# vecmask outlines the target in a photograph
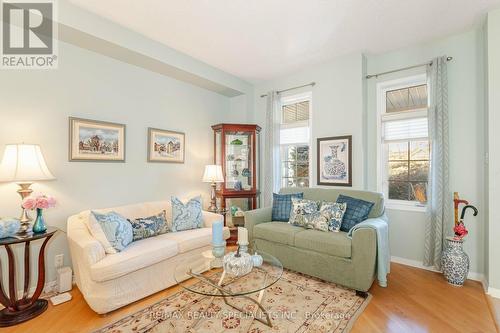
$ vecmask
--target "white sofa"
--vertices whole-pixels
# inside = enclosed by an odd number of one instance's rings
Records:
[[[177,263],[188,260],[192,257],[200,253],[211,249],[211,226],[214,221],[222,221],[224,216],[203,211],[203,227],[199,229],[168,233],[134,242],[122,251],[116,254],[106,254],[103,247],[90,233],[85,222],[91,212],[87,210],[68,218],[67,233],[77,285],[90,307],[96,312],[100,314],[106,313],[169,287],[176,284],[173,274]],[[155,215],[166,209],[168,225],[172,222],[171,206],[169,201],[143,203],[105,209],[95,209],[96,213],[114,211],[130,219]],[[224,239],[229,238],[229,230],[224,227]]]

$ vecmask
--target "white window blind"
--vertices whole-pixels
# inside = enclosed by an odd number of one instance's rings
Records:
[[[385,142],[403,140],[411,140],[427,138],[428,136],[428,122],[427,118],[409,118],[411,119],[395,120],[391,121],[387,120],[383,122],[383,141]]]
[[[305,121],[309,119],[309,101],[308,100],[296,103],[283,105],[282,110],[282,123],[286,124],[301,121]]]
[[[292,127],[286,126],[282,126],[280,130],[280,145],[301,144],[309,144],[309,126],[298,126]]]

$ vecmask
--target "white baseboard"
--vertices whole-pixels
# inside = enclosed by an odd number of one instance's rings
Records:
[[[498,298],[500,299],[500,289],[496,289],[496,288],[489,287],[487,290],[487,294],[491,296],[491,297]]]
[[[395,256],[391,256],[391,262],[393,262],[405,265],[422,269],[434,272],[443,273],[437,270],[432,267],[423,265],[423,262]],[[488,288],[488,284],[485,278],[484,274],[475,272],[469,272],[468,279],[480,282],[482,285],[485,292],[486,293],[490,294],[489,290],[494,288]],[[496,289],[496,290],[500,296],[500,290]]]
[[[54,281],[50,281],[46,282],[42,291],[42,295],[54,292],[56,292],[57,286],[57,280],[52,280]],[[17,290],[17,297],[18,299],[22,298],[23,294],[23,290]],[[32,286],[29,290],[28,294],[31,295],[35,292],[36,286]],[[72,278],[72,285],[74,286],[76,283],[75,279],[75,275],[73,275]]]
[[[57,281],[55,280],[47,282],[46,282],[42,291],[42,295],[45,294],[53,292],[56,289],[57,285]],[[36,285],[30,288],[28,292],[28,295],[32,295],[35,291],[36,287]],[[17,297],[18,299],[22,298],[23,294],[23,290],[17,290]]]

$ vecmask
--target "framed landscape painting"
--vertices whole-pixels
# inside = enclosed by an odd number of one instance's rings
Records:
[[[125,162],[125,125],[121,124],[71,117],[69,119],[69,161],[85,161],[94,162],[98,161],[109,162]]]
[[[342,136],[323,138],[317,138],[317,184],[320,185],[343,186],[352,186],[352,135],[347,136]]]
[[[148,128],[148,161],[151,162],[180,163],[184,163],[185,151],[185,133],[153,128]]]

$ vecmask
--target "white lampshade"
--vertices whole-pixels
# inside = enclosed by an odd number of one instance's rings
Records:
[[[219,165],[207,165],[204,172],[203,179],[202,181],[204,182],[213,183],[211,182],[219,183],[224,182],[224,179],[221,166]]]
[[[27,144],[11,144],[6,146],[1,164],[0,165],[0,181],[6,182],[10,181],[22,183],[23,182],[29,182],[41,180],[50,180],[55,178],[49,170],[46,164],[39,145]]]

